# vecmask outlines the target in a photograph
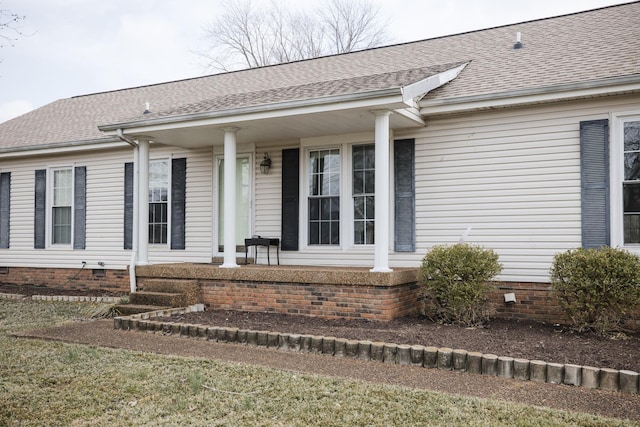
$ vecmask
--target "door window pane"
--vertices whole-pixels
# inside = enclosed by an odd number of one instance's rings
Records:
[[[244,246],[244,239],[250,237],[250,207],[251,165],[249,157],[245,156],[236,158],[236,246]],[[224,251],[224,159],[219,159],[218,162],[218,188],[218,248],[219,252]]]

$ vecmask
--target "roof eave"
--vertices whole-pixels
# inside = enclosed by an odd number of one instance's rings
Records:
[[[569,100],[590,97],[610,95],[640,91],[640,74],[582,82],[549,86],[527,89],[441,99],[423,100],[419,102],[421,115],[426,116],[455,113],[487,109],[503,108],[521,105]]]
[[[233,119],[239,117],[268,113],[276,116],[283,111],[303,110],[315,107],[322,107],[339,104],[341,105],[358,104],[368,101],[379,101],[371,103],[372,107],[378,107],[381,100],[393,104],[404,103],[402,96],[402,88],[395,87],[387,89],[353,94],[332,96],[299,100],[220,110],[166,117],[137,120],[112,124],[98,125],[99,130],[107,133],[115,132],[119,129],[136,129],[181,124],[198,121]]]
[[[43,155],[55,153],[56,154],[72,151],[77,151],[98,149],[119,148],[127,145],[115,137],[108,136],[108,137],[99,138],[87,140],[69,141],[58,142],[38,145],[0,148],[0,158],[7,158],[14,157]]]

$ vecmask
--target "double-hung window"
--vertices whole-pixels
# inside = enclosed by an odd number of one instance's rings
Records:
[[[72,228],[73,189],[73,168],[65,168],[63,169],[57,169],[53,170],[53,186],[52,213],[51,219],[52,229],[51,244],[71,244]]]
[[[352,155],[352,175],[354,218],[354,244],[359,245],[374,244],[375,214],[374,206],[375,194],[375,147],[372,143],[367,145],[359,145],[353,146]]]
[[[157,160],[149,162],[149,243],[154,244],[167,244],[168,217],[169,208],[168,203],[169,181],[169,164],[168,160]]]
[[[309,170],[308,215],[308,245],[340,245],[340,149],[323,149],[321,150],[313,150],[309,152]]]
[[[622,133],[624,173],[622,184],[623,212],[623,228],[624,244],[640,244],[640,120],[622,121]]]

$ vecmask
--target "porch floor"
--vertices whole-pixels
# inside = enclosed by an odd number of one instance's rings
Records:
[[[417,282],[419,268],[395,268],[390,272],[371,272],[369,267],[334,267],[299,265],[267,265],[253,264],[241,265],[236,268],[221,268],[218,264],[200,263],[169,263],[140,266],[136,266],[136,277],[161,277],[167,279],[219,280],[283,283],[352,285],[353,286],[391,286]]]

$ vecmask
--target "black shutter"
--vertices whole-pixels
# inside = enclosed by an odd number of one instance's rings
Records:
[[[0,248],[9,248],[10,226],[10,190],[11,172],[0,173]]]
[[[46,170],[35,170],[35,186],[34,235],[34,249],[45,249],[46,218]]]
[[[289,251],[298,251],[299,229],[299,149],[282,149],[282,213],[281,236],[281,249]]]
[[[394,233],[395,237],[394,246],[394,250],[398,252],[411,252],[415,251],[415,172],[414,160],[415,142],[412,138],[405,140],[399,140],[394,142],[394,175],[395,213]]]
[[[73,234],[74,238],[73,247],[75,249],[85,249],[86,243],[86,167],[74,167],[74,227]]]
[[[134,217],[133,219],[134,195],[134,165],[131,161],[124,164],[124,245],[124,249],[132,249],[133,235],[133,225]]]
[[[609,191],[609,131],[608,120],[585,121],[580,123],[581,171],[582,238],[582,246],[586,248],[597,248],[610,245]]]
[[[185,213],[186,199],[186,158],[172,159],[171,182],[171,249],[185,249],[185,233],[186,217]]]

